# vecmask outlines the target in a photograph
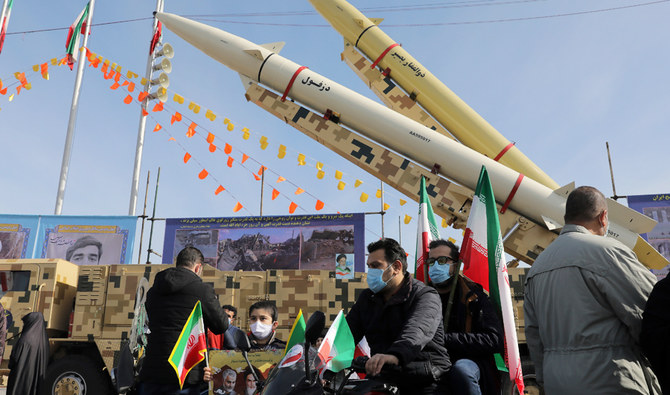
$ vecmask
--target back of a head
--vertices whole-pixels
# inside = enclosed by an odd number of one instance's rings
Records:
[[[569,195],[566,202],[566,207],[564,219],[566,224],[583,224],[592,221],[598,217],[603,211],[607,209],[607,204],[604,195],[596,188],[589,186],[581,186],[572,191]]]
[[[389,265],[398,260],[402,263],[402,267],[403,273],[407,273],[407,255],[404,250],[396,240],[389,238],[383,238],[381,239],[369,244],[367,248],[369,253],[383,248],[385,257]]]
[[[204,263],[204,257],[201,251],[196,248],[191,246],[187,246],[179,252],[176,261],[176,266],[179,267],[191,268],[198,263]]]

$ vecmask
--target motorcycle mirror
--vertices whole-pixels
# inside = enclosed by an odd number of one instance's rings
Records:
[[[315,311],[310,317],[306,323],[305,332],[305,338],[306,342],[313,344],[320,337],[323,330],[325,326],[325,314],[320,311]]]
[[[251,348],[250,340],[245,332],[238,328],[237,329],[234,333],[233,336],[237,346],[241,351],[248,352]]]

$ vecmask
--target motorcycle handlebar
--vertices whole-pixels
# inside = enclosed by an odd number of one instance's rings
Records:
[[[366,373],[365,366],[370,357],[364,356],[355,358],[352,362],[351,369],[358,373]],[[402,372],[401,366],[395,365],[385,364],[382,368],[380,375],[392,375],[397,374]]]

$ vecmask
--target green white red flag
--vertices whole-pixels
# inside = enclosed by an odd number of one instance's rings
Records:
[[[207,351],[206,338],[206,334],[203,321],[200,301],[197,301],[188,319],[185,324],[179,337],[170,355],[168,360],[175,370],[179,380],[180,388],[182,388],[186,377],[192,368],[205,359],[205,354]]]
[[[427,268],[424,264],[428,257],[428,247],[431,241],[439,239],[440,237],[432,208],[426,189],[425,183],[425,179],[422,175],[420,187],[420,197],[418,219],[418,224],[416,250],[415,276],[419,281],[427,282]]]
[[[321,375],[325,369],[337,372],[351,366],[355,350],[355,346],[353,337],[342,310],[341,310],[326,334],[318,350],[318,355],[321,362],[317,368]]]
[[[471,208],[460,257],[464,263],[464,275],[483,286],[496,306],[502,317],[505,335],[505,360],[511,380],[515,382],[520,394],[524,394],[524,385],[516,332],[509,281],[496,204],[490,180],[485,167],[482,166]]]
[[[77,61],[80,44],[81,35],[85,34],[86,24],[89,15],[90,1],[76,19],[71,26],[70,26],[66,43],[66,47],[67,53],[66,52],[68,66],[73,70],[73,64]]]
[[[13,4],[13,0],[9,0],[6,6],[2,11],[2,20],[0,21],[1,25],[0,30],[0,53],[1,53],[4,43],[5,38],[10,17]]]

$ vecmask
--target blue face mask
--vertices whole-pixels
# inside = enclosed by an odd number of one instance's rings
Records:
[[[434,284],[438,284],[442,283],[446,281],[451,277],[449,272],[450,270],[450,264],[439,264],[436,262],[433,266],[429,266],[429,274],[430,278]]]
[[[376,294],[382,290],[387,286],[388,280],[384,281],[382,278],[383,273],[392,266],[388,266],[386,269],[370,268],[368,270],[367,279],[367,283],[372,292]]]

